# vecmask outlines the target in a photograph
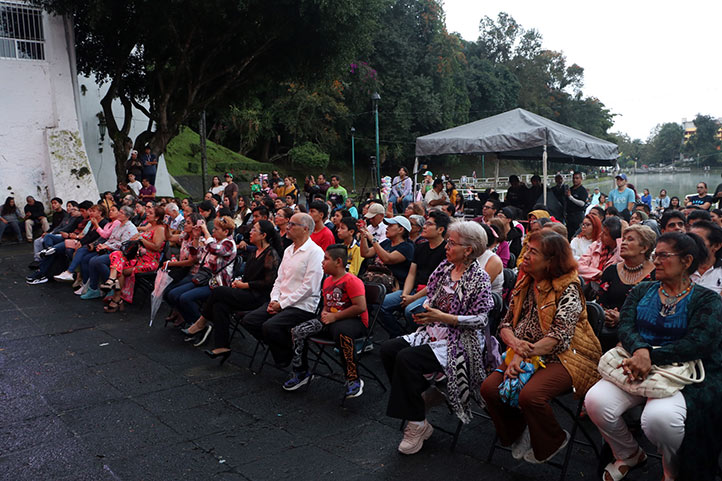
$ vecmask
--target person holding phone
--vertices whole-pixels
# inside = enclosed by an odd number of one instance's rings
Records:
[[[414,454],[422,448],[423,442],[431,436],[433,428],[426,419],[426,407],[422,395],[430,386],[426,374],[437,373],[446,377],[449,402],[455,413],[466,424],[471,419],[470,402],[472,396],[480,401],[480,387],[488,370],[493,370],[499,356],[497,344],[486,331],[488,324],[488,313],[494,305],[489,275],[475,260],[486,250],[487,235],[477,222],[460,221],[450,225],[445,249],[446,257],[430,276],[427,287],[428,298],[422,307],[426,312],[418,312],[412,317],[420,326],[414,333],[386,341],[381,347],[381,359],[392,385],[386,414],[391,417],[408,420],[398,451],[404,454]],[[493,361],[485,362],[490,353]]]

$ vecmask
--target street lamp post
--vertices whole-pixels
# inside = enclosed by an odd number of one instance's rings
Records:
[[[381,183],[380,168],[379,127],[378,107],[378,103],[381,98],[378,92],[374,92],[371,97],[375,118],[375,130],[376,152],[376,163],[377,177],[378,187],[380,190]]]
[[[351,131],[352,149],[351,153],[352,157],[352,171],[353,183],[353,187],[352,191],[355,193],[356,189],[355,170],[355,133],[356,129],[353,127],[351,127],[350,133]]]

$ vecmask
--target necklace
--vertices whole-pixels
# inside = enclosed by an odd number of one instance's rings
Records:
[[[666,298],[662,304],[662,307],[660,311],[660,315],[664,317],[670,316],[676,313],[676,307],[682,298],[691,291],[693,284],[691,281],[690,284],[683,290],[679,293],[675,295],[671,295],[667,293],[663,286],[660,286],[660,291],[665,298]]]
[[[627,266],[626,263],[623,263],[623,269],[628,272],[632,273],[640,271],[643,269],[645,262],[643,262],[637,266],[631,267]]]

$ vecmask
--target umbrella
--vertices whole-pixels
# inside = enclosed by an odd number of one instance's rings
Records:
[[[164,291],[173,280],[168,270],[160,268],[157,272],[154,285],[154,289],[151,295],[151,309],[149,326],[152,326],[152,323],[162,301]]]

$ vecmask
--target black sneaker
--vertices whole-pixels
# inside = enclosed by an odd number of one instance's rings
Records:
[[[361,396],[363,393],[364,381],[359,378],[352,381],[347,381],[345,385],[346,387],[346,391],[345,398],[353,398]]]
[[[36,272],[32,277],[34,278],[26,280],[27,284],[32,285],[47,283],[48,282],[48,278],[44,275],[43,276],[40,272]]]

